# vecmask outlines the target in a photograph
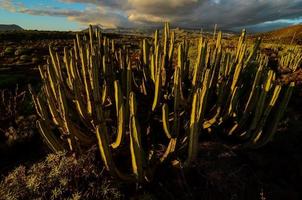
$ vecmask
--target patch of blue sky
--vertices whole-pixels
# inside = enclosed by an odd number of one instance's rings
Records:
[[[4,9],[0,8],[0,24],[16,24],[21,26],[22,28],[36,30],[34,29],[41,30],[58,30],[62,31],[69,30],[79,30],[80,28],[79,24],[76,22],[68,20],[66,17],[44,16],[38,16],[21,13],[11,12]]]

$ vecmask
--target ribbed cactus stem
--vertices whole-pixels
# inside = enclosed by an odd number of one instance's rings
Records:
[[[168,114],[169,116],[168,106],[167,104],[163,104],[162,109],[162,120],[164,132],[167,138],[169,139],[171,138],[171,134],[170,130],[169,121]]]
[[[260,139],[263,133],[263,126],[264,126],[266,121],[270,114],[272,109],[275,105],[278,98],[281,90],[281,86],[280,85],[276,85],[273,92],[272,97],[271,97],[269,102],[265,109],[261,118],[259,121],[256,129],[252,135],[251,139],[250,140],[252,144],[256,144]]]
[[[172,63],[173,59],[173,55],[175,42],[175,32],[173,31],[171,35],[169,49],[169,63]]]
[[[271,87],[272,83],[272,79],[274,75],[274,73],[271,69],[268,73],[266,80],[263,86],[262,92],[261,93],[256,107],[256,111],[252,122],[251,125],[250,129],[253,130],[257,127],[258,122],[260,119],[264,110],[264,107],[267,95]]]
[[[169,142],[168,146],[164,153],[160,159],[161,162],[165,161],[169,155],[175,151],[177,143],[177,138],[171,138]]]
[[[40,115],[38,116],[44,120],[48,120],[48,114],[45,106],[41,101],[41,100],[35,93],[31,86],[32,85],[28,85],[29,90],[31,94],[34,105],[38,115]]]
[[[207,104],[206,105],[207,99],[207,98],[209,87],[210,70],[211,69],[206,69],[203,80],[201,89],[200,100],[199,98],[200,104],[198,111],[198,118],[201,120],[205,119],[204,118],[205,111]]]
[[[94,32],[92,25],[89,25],[89,37],[90,41],[89,39],[90,43],[90,51],[92,55],[94,55],[94,51],[93,38],[94,34],[93,36]]]
[[[153,53],[151,56],[151,63],[150,68],[151,78],[153,82],[154,84],[155,82],[155,78],[156,75],[155,71],[156,73],[155,66],[156,68],[155,63],[155,57]]]
[[[157,29],[154,34],[154,46],[155,48],[158,44],[158,35],[159,31]]]
[[[141,141],[141,134],[139,125],[137,120],[136,111],[136,102],[135,95],[132,91],[130,94],[129,102],[130,108],[130,125],[129,123],[130,131],[130,146],[132,165],[132,169],[134,174],[139,182],[143,181],[143,155],[143,151]]]
[[[219,46],[221,46],[222,34],[222,33],[223,32],[219,31],[218,36],[216,42],[216,47],[218,50]]]
[[[189,164],[196,159],[198,152],[198,144],[199,128],[198,123],[199,125],[199,120],[198,111],[202,102],[200,102],[201,91],[200,87],[194,94],[193,97],[191,113],[190,120],[190,126],[189,130],[190,132],[189,136],[188,155],[187,163]]]
[[[60,116],[56,106],[56,101],[53,94],[52,95],[52,91],[48,83],[46,81],[45,87],[44,89],[47,97],[47,101],[50,113],[52,117],[54,124],[58,125],[58,126],[62,125],[62,120],[61,116]]]
[[[111,40],[111,52],[114,53],[116,52],[115,44],[115,40]]]
[[[143,61],[145,66],[148,66],[149,62],[149,47],[148,43],[146,39],[144,39],[143,42]]]
[[[99,148],[102,159],[106,169],[108,171],[114,176],[126,181],[133,181],[133,179],[131,176],[127,176],[121,173],[117,168],[114,162],[112,153],[110,147],[109,142],[107,129],[105,124],[104,123],[100,123],[102,124],[97,125],[95,130]]]
[[[67,84],[70,89],[72,89],[73,88],[72,83],[72,79],[74,78],[71,69],[72,71],[70,64],[69,51],[68,53],[66,46],[64,49],[64,58],[63,58],[67,73]]]
[[[38,120],[37,122],[37,126],[40,133],[43,137],[47,144],[50,148],[52,151],[56,152],[63,151],[65,149],[60,140],[54,136],[54,134],[50,131],[51,129],[49,125],[47,125],[47,123],[41,120]]]
[[[254,79],[250,94],[245,107],[244,112],[245,114],[245,112],[249,112],[250,110],[252,105],[253,97],[255,97],[256,90],[260,88],[259,84],[261,80],[262,70],[263,72],[263,66],[264,66],[261,62],[258,68],[257,72]]]
[[[246,30],[244,29],[243,29],[240,37],[239,40],[237,47],[236,57],[235,60],[238,60],[240,53],[242,50],[243,45],[245,41],[246,34]]]
[[[167,23],[165,23],[164,32],[164,37],[163,35],[164,42],[163,40],[164,47],[164,51],[163,49],[164,55],[168,55],[168,47],[169,35],[170,31],[169,28],[169,24]]]
[[[198,73],[199,75],[201,64],[202,55],[203,45],[203,37],[201,36],[199,40],[197,54],[198,54],[197,57],[195,65],[193,70],[193,74],[192,83],[193,87],[195,87],[197,83]]]
[[[161,69],[157,69],[155,80],[155,88],[153,102],[152,107],[152,111],[153,111],[157,108],[159,101],[161,93],[161,86],[162,80],[161,73]]]
[[[271,141],[277,129],[279,121],[281,120],[288,104],[293,92],[295,85],[294,81],[293,83],[292,81],[289,85],[284,88],[284,93],[279,101],[279,102],[276,109],[275,110],[272,114],[272,118],[269,120],[264,129],[264,130],[266,134],[256,143],[258,144],[253,145],[253,148],[258,148],[263,146],[269,142],[270,141]]]
[[[125,111],[123,100],[123,98],[120,86],[118,80],[116,80],[114,81],[115,97],[116,113],[117,117],[117,134],[115,142],[112,145],[111,143],[112,148],[116,148],[121,144],[125,130],[125,119],[124,121],[125,115]]]
[[[52,63],[53,69],[54,69],[57,80],[62,80],[62,77],[59,64],[57,58],[56,54],[53,51],[51,47],[52,46],[49,46],[49,50],[50,56]]]

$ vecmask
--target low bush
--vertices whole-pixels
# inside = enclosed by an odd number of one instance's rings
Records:
[[[14,49],[11,47],[7,47],[4,51],[5,56],[6,55],[10,55],[14,53]]]
[[[18,56],[22,55],[26,55],[31,51],[29,49],[25,48],[19,48],[15,51],[15,55]]]
[[[20,58],[21,61],[30,61],[31,60],[30,56],[26,55],[22,55]]]
[[[100,163],[95,160],[96,147],[94,147],[77,159],[73,156],[62,152],[48,155],[46,159],[41,162],[35,164],[31,167],[20,166],[6,176],[0,184],[0,198],[13,200],[14,199],[22,200],[23,199],[78,199],[98,199],[107,200],[123,199],[123,195],[120,191],[119,184],[107,178],[103,170],[99,167]]]
[[[32,137],[36,129],[35,122],[37,118],[36,115],[33,115],[33,108],[29,100],[25,91],[19,91],[18,86],[17,86],[14,92],[7,89],[0,90],[0,144],[2,145],[6,144],[7,145],[11,145],[18,141],[23,141],[24,139],[28,139]]]

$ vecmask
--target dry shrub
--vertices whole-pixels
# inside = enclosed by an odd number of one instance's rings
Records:
[[[118,184],[112,180],[108,179],[101,168],[101,163],[97,162],[95,158],[95,154],[96,148],[94,147],[77,159],[76,158],[63,152],[56,154],[49,154],[45,160],[37,163],[28,169],[24,166],[20,166],[6,176],[0,184],[0,199],[12,200],[16,199],[20,200],[25,199],[106,199],[123,199],[123,196],[120,191]]]

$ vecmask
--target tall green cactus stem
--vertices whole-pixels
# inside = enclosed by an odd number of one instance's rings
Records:
[[[43,120],[38,120],[37,122],[37,126],[40,133],[42,135],[50,149],[56,152],[63,151],[65,149],[63,145],[61,143],[58,138],[57,138],[51,133],[51,129],[50,126],[47,125],[46,122],[42,121]]]
[[[155,80],[155,89],[153,102],[152,107],[152,111],[154,111],[157,107],[160,99],[161,91],[161,81],[162,83],[161,69],[157,69]],[[163,60],[162,62],[164,62]]]
[[[193,70],[193,74],[192,83],[193,87],[195,87],[197,83],[198,73],[200,73],[201,67],[201,61],[203,53],[204,46],[203,42],[203,38],[201,35],[201,39],[200,37],[198,45],[198,50],[197,54],[198,53],[196,62]]]
[[[159,32],[157,29],[154,34],[154,47],[158,45],[158,36]]]
[[[135,95],[132,91],[130,94],[129,102],[130,106],[130,125],[129,123],[130,131],[130,144],[131,156],[133,173],[134,173],[138,181],[143,181],[143,157],[144,155],[141,142],[141,134],[139,125],[137,120],[136,111],[136,102]]]
[[[131,175],[126,175],[119,171],[116,166],[113,159],[112,153],[110,148],[108,134],[106,126],[104,123],[102,123],[96,126],[96,135],[100,152],[102,159],[106,169],[114,176],[119,178],[122,180],[126,181],[131,182],[135,180]]]
[[[145,66],[148,66],[149,64],[149,47],[148,43],[146,39],[144,39],[143,42],[143,61]]]
[[[169,63],[172,63],[173,61],[173,57],[175,42],[175,32],[173,31],[171,35],[169,47],[169,55],[168,53],[169,57]],[[169,67],[171,67],[170,65]]]
[[[269,115],[277,100],[279,96],[281,90],[281,86],[280,85],[276,85],[274,89],[273,94],[270,100],[268,105],[264,111],[258,123],[258,125],[256,129],[252,135],[250,139],[250,143],[255,144],[260,139],[262,132],[263,127]]]
[[[156,68],[155,64],[156,60],[155,62],[155,57],[153,53],[151,56],[151,58],[150,71],[152,82],[155,83],[155,77],[156,76],[155,73],[156,75],[155,71],[156,73],[155,66]]]
[[[264,85],[261,93],[257,104],[256,109],[255,115],[251,124],[251,125],[250,129],[252,130],[256,128],[260,119],[260,117],[264,111],[264,107],[267,94],[269,91],[271,87],[272,83],[272,79],[274,75],[274,73],[271,69],[268,73],[267,78]]]
[[[171,137],[171,132],[169,124],[169,120],[168,115],[169,115],[168,106],[167,104],[163,104],[162,109],[162,118],[164,133],[165,133],[167,138],[170,139],[171,139],[172,135]]]
[[[295,85],[295,84],[296,83],[292,82],[285,88],[284,89],[284,94],[279,102],[279,104],[271,116],[272,116],[272,120],[271,118],[266,124],[263,132],[267,133],[268,134],[264,134],[263,137],[259,138],[258,139],[255,145],[249,146],[252,148],[259,148],[263,146],[269,142],[270,141],[271,141],[277,129],[279,121],[280,121],[285,111],[293,92]]]
[[[174,121],[173,128],[174,132],[173,137],[177,137],[179,135],[180,123],[180,110],[179,110],[181,98],[181,90],[180,92],[181,86],[181,77],[182,61],[182,45],[180,44],[178,48],[178,64],[176,67],[174,74],[174,82],[173,86],[174,100]]]
[[[165,23],[164,30],[163,35],[164,33],[163,38],[164,49],[163,51],[164,55],[168,55],[168,47],[169,37],[170,31],[169,24],[167,23]]]
[[[266,63],[268,62],[263,60],[261,61],[258,68],[254,79],[253,84],[249,93],[248,99],[246,103],[244,108],[243,115],[239,122],[236,122],[236,123],[231,129],[228,134],[231,135],[232,135],[237,132],[237,133],[240,132],[247,122],[249,115],[250,117],[251,112],[254,108],[256,105],[255,100],[256,98],[257,100],[260,87],[260,83],[262,76],[264,65],[268,64]]]
[[[189,164],[196,159],[198,151],[198,146],[199,126],[199,122],[200,118],[199,113],[200,107],[202,103],[201,101],[200,103],[201,90],[200,88],[194,93],[193,98],[192,107],[190,121],[190,129],[188,151],[188,156],[187,163]]]
[[[125,114],[124,107],[123,98],[120,86],[119,87],[119,83],[116,79],[116,81],[114,81],[115,94],[115,98],[116,110],[118,127],[117,130],[117,136],[116,140],[112,145],[111,143],[112,148],[116,148],[121,144],[125,130],[125,122],[124,117],[125,119]]]

